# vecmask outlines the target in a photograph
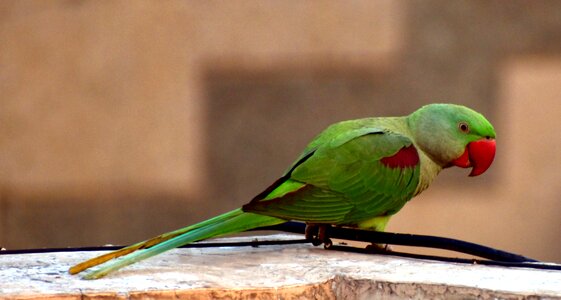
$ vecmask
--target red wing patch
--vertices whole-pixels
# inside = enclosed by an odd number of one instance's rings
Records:
[[[414,167],[419,164],[419,157],[418,153],[416,149],[413,145],[409,145],[411,146],[401,148],[396,154],[390,157],[385,157],[380,160],[382,164],[383,164],[387,167],[392,168],[402,168]]]

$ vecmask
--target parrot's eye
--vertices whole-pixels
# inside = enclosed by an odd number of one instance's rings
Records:
[[[464,122],[460,122],[458,125],[459,130],[464,133],[469,133],[470,129],[469,130],[469,126],[468,124]]]

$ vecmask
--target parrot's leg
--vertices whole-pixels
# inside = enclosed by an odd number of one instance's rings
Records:
[[[386,215],[375,217],[359,224],[359,228],[362,229],[371,230],[380,232],[384,232],[387,225],[392,215]],[[390,245],[386,244],[380,244],[372,243],[366,247],[367,250],[375,252],[391,252],[392,250]]]
[[[323,224],[307,224],[305,231],[305,238],[310,241],[311,241],[314,246],[318,246],[323,243],[325,248],[329,248],[332,244],[331,240],[327,234],[327,228],[331,225]]]
[[[306,224],[305,231],[305,239],[309,241],[315,246],[318,246],[322,243],[319,241],[320,240],[316,238],[318,230],[318,225],[314,224]]]

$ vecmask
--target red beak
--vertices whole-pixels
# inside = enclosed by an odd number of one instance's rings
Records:
[[[472,170],[469,176],[477,176],[485,172],[490,166],[493,162],[496,150],[496,143],[494,139],[483,139],[471,142],[467,146],[464,153],[460,157],[453,161],[453,165],[464,168],[472,167]]]

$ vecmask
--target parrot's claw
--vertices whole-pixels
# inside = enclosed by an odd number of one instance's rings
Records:
[[[324,243],[324,248],[328,249],[333,245],[332,241],[327,236],[327,225],[323,224],[320,225],[316,224],[307,224],[305,231],[305,238],[311,242],[314,246],[318,246]]]
[[[377,244],[373,243],[369,245],[364,249],[375,253],[386,252],[391,252],[393,251],[391,246],[388,244]]]
[[[323,243],[324,243],[324,249],[330,249],[333,245],[333,243],[331,239],[327,238],[328,239],[325,239]]]

